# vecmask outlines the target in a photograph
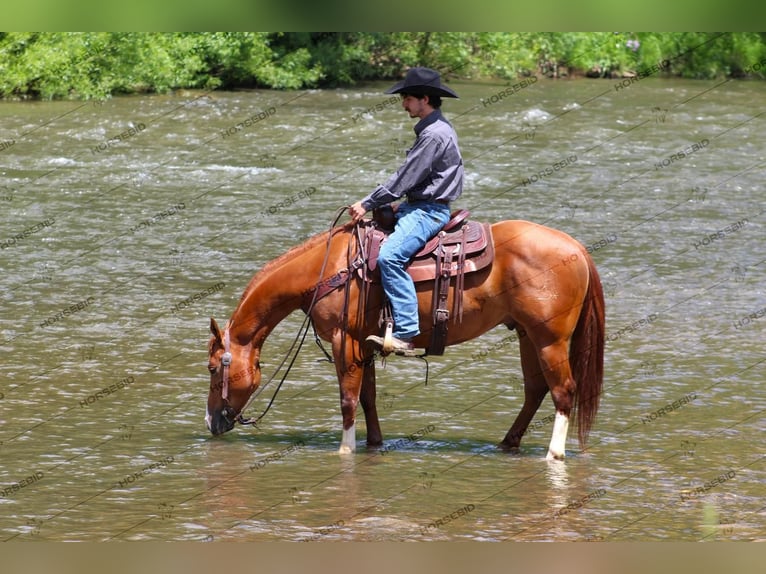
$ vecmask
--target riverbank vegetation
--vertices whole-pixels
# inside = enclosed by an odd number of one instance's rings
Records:
[[[766,75],[766,33],[477,33],[417,32],[387,33],[256,33],[235,32],[213,33],[8,33],[0,33],[0,98],[103,98],[115,94],[170,91],[178,89],[230,89],[258,87],[284,89],[350,86],[361,81],[399,79],[409,66],[424,65],[440,70],[446,78],[512,80],[533,75],[561,78],[582,76],[615,78],[651,75],[706,79],[725,77],[764,79]]]

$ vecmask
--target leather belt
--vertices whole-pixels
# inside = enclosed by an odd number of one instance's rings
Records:
[[[451,202],[449,201],[451,200],[438,200],[418,199],[412,200],[408,198],[407,202],[412,204],[421,203],[435,203],[449,206]]]

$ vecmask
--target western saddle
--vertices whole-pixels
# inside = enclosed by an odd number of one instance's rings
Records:
[[[480,223],[468,219],[470,211],[463,209],[453,212],[449,221],[439,233],[431,239],[426,244],[413,258],[406,269],[415,283],[433,281],[432,332],[429,346],[426,350],[427,355],[442,355],[446,346],[447,328],[450,317],[458,323],[462,320],[464,276],[490,266],[494,258],[494,248],[490,223]],[[395,220],[393,209],[388,205],[373,211],[373,218],[361,221],[356,228],[360,256],[349,267],[322,281],[304,295],[303,310],[307,312],[311,305],[332,291],[347,284],[353,274],[357,274],[367,286],[381,283],[377,260],[380,248],[394,228]],[[391,325],[389,305],[387,301],[381,313],[381,322],[388,325],[389,334]],[[450,283],[454,283],[452,313],[447,307]]]

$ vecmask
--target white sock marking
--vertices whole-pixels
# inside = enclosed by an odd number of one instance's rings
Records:
[[[565,458],[565,447],[568,430],[569,421],[567,416],[557,411],[555,416],[554,425],[551,440],[546,458],[550,460],[555,459],[559,460]]]
[[[355,429],[355,423],[347,430],[343,429],[341,444],[339,450],[339,454],[349,454],[355,452],[356,448]]]

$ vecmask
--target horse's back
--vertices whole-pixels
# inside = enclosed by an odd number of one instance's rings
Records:
[[[584,246],[571,236],[563,231],[525,220],[505,220],[492,224],[492,233],[496,252],[504,253],[549,267],[551,263],[568,264],[581,259],[585,262],[583,255],[587,256]]]
[[[531,321],[539,322],[560,313],[563,319],[569,314],[577,315],[589,283],[589,256],[584,246],[565,232],[524,220],[506,220],[493,224],[492,230],[495,249],[495,262],[492,275],[488,279],[488,287],[494,292],[503,294],[514,320],[523,323]]]

